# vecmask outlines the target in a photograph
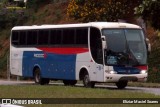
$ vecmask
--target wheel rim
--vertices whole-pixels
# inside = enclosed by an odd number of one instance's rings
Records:
[[[87,86],[89,82],[89,79],[87,74],[84,78],[84,85]]]
[[[38,70],[35,72],[35,79],[38,84],[40,81],[40,74]]]

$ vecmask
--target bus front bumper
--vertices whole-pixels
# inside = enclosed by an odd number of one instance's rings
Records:
[[[147,81],[147,79],[148,73],[144,73],[146,74],[106,74],[104,79],[106,79],[103,81],[107,82],[116,83],[114,82],[123,81],[130,81],[137,82],[135,81],[139,82],[143,82]]]

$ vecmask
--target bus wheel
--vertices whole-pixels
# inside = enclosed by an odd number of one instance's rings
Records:
[[[90,88],[94,88],[95,84],[95,82],[91,82],[89,78],[89,76],[90,75],[86,74],[83,79],[83,83],[85,87]]]
[[[116,85],[118,88],[119,89],[123,89],[127,86],[128,82],[129,81],[120,81],[116,83]]]
[[[38,69],[37,67],[34,72],[34,79],[36,84],[44,85],[45,84],[49,84],[49,82],[50,80],[45,78],[41,78],[40,71],[39,67]]]
[[[40,84],[41,78],[40,73],[40,69],[38,68],[36,68],[34,72],[34,79],[36,84]]]

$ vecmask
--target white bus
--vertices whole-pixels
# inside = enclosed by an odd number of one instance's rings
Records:
[[[96,83],[107,82],[112,83],[116,83],[118,88],[126,88],[128,81],[137,81],[142,82],[147,80],[147,68],[148,70],[147,61],[147,46],[145,36],[142,30],[139,26],[131,24],[114,22],[91,22],[93,23],[75,24],[53,25],[29,26],[19,26],[12,28],[11,32],[10,53],[10,68],[11,74],[26,77],[34,77],[35,83],[44,84],[48,84],[50,80],[63,80],[64,85],[75,85],[78,80],[82,80],[85,87],[94,87]]]

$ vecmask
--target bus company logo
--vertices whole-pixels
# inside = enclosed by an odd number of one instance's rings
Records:
[[[46,54],[34,54],[34,57],[39,58],[46,58]]]
[[[11,102],[12,104],[11,99],[2,99],[2,104],[11,104]]]

